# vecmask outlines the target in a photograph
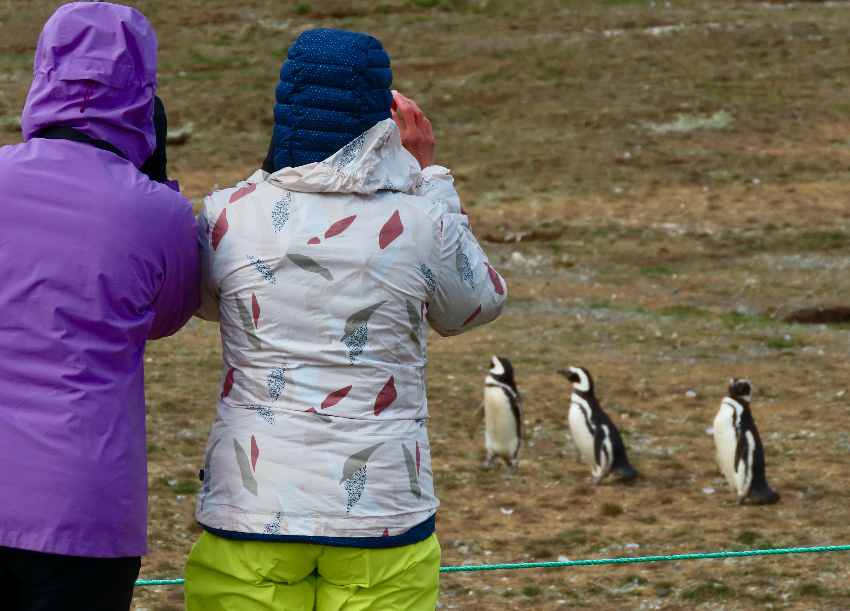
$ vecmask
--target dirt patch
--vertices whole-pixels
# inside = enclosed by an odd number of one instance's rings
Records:
[[[785,318],[785,322],[793,322],[807,324],[840,324],[850,322],[850,307],[845,306],[831,307],[818,306],[816,307],[809,307],[794,311]]]

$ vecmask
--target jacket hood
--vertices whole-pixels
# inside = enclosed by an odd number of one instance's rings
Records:
[[[392,96],[389,88],[392,82],[389,57],[379,40],[365,34],[324,28],[304,31],[289,49],[287,59],[281,69],[274,110],[275,127],[273,136],[275,169],[299,166],[324,160],[347,143],[379,122],[391,118]]]
[[[75,128],[94,138],[104,140],[119,148],[136,167],[140,167],[155,148],[156,140],[153,122],[157,43],[152,27],[145,17],[133,8],[102,2],[75,2],[60,7],[46,23],[40,36],[35,57],[33,80],[21,120],[24,139],[28,141],[42,128],[52,125],[63,125]]]
[[[419,164],[411,153],[403,148],[398,127],[392,119],[386,119],[359,136],[325,160],[296,167],[286,167],[270,175],[267,180],[276,186],[292,191],[300,192],[351,193],[370,196],[379,190],[390,190],[408,193],[421,181],[421,172]]]

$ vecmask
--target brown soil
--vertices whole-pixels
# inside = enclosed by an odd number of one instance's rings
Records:
[[[797,318],[809,324],[785,323],[802,310],[847,307],[850,237],[847,61],[850,22],[847,3],[671,2],[502,0],[316,1],[310,6],[259,0],[131,1],[152,19],[160,40],[160,90],[173,128],[196,124],[188,143],[169,150],[171,173],[197,203],[215,185],[231,185],[255,170],[266,153],[273,87],[288,44],[306,27],[338,27],[373,33],[392,54],[396,87],[416,98],[437,127],[438,161],[452,168],[476,232],[509,285],[509,304],[500,321],[455,340],[430,334],[428,385],[443,565],[608,557],[848,543],[848,327],[845,322]],[[503,571],[442,575],[440,608],[475,609],[844,609],[850,607],[850,583],[844,554],[646,564],[617,567]],[[199,530],[193,519],[199,466],[219,387],[221,351],[216,327],[193,320],[178,336],[148,345],[148,442],[150,465],[150,554],[143,563],[143,577],[176,578]],[[738,506],[715,464],[712,438],[707,433],[731,377],[747,377],[755,387],[753,408],[767,452],[769,482],[784,496],[778,506]],[[566,419],[570,394],[556,368],[582,364],[596,376],[600,400],[620,428],[641,479],[632,487],[615,481],[592,486],[588,469],[576,462]],[[517,475],[483,468],[483,433],[470,441],[465,428],[481,398],[488,360],[493,353],[512,359],[524,401],[527,441]],[[0,144],[20,141],[14,126],[26,94],[38,30],[59,1],[13,0],[0,9]],[[182,610],[182,587],[138,588],[135,610]],[[727,126],[664,132],[664,125],[717,121],[721,110],[733,118]]]

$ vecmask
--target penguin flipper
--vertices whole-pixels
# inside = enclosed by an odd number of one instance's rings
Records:
[[[735,490],[739,496],[739,504],[743,504],[743,500],[749,493],[749,486],[747,480],[747,472],[749,471],[749,467],[743,458],[739,460],[736,460],[734,478],[735,476]]]
[[[595,468],[594,470],[595,480],[596,485],[609,474],[613,463],[613,450],[610,435],[610,430],[607,424],[599,424],[596,429],[594,440],[594,450]]]
[[[475,434],[477,429],[480,425],[485,416],[484,403],[482,402],[474,414],[473,419],[468,429],[469,438],[473,438]]]
[[[737,491],[741,498],[747,497],[750,493],[753,481],[754,469],[754,459],[756,448],[754,437],[749,430],[740,435],[736,449],[735,466],[735,479]]]

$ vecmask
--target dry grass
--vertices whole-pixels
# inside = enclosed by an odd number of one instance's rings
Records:
[[[214,184],[229,185],[255,169],[264,155],[271,122],[272,89],[288,44],[306,27],[327,26],[366,31],[383,40],[393,59],[396,87],[419,100],[438,130],[438,161],[452,168],[477,233],[510,286],[509,306],[500,321],[457,340],[430,336],[428,384],[443,564],[484,563],[846,543],[848,454],[848,327],[782,323],[800,309],[846,307],[850,263],[848,51],[850,6],[844,3],[672,2],[542,0],[317,1],[298,9],[295,2],[131,1],[151,18],[161,39],[160,90],[174,128],[193,122],[197,131],[186,145],[170,149],[171,172],[197,202]],[[842,609],[850,606],[850,584],[843,554],[610,567],[443,575],[440,605],[461,609],[766,609]],[[194,491],[220,379],[220,345],[215,327],[195,321],[176,337],[149,345],[148,382],[151,553],[142,566],[144,577],[177,577],[198,529],[193,520]],[[738,507],[714,463],[712,438],[705,433],[732,377],[748,377],[755,386],[754,412],[767,448],[768,478],[784,496],[780,505]],[[589,470],[575,462],[566,422],[569,392],[553,370],[568,365],[586,365],[596,376],[602,401],[620,427],[641,478],[636,485],[589,485]],[[490,355],[508,356],[514,364],[525,403],[528,441],[517,475],[480,469],[483,439],[468,440],[465,426],[480,397]],[[18,142],[13,125],[25,98],[37,30],[59,2],[13,0],[0,9],[0,142]],[[181,588],[139,589],[135,609],[182,609]]]

